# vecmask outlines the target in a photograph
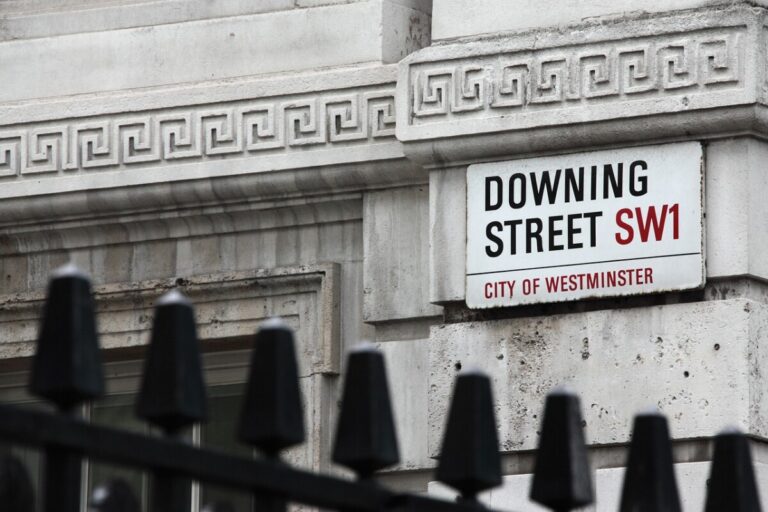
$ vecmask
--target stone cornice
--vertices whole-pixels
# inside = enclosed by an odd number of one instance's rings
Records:
[[[765,43],[764,10],[740,7],[682,12],[560,32],[540,32],[431,47],[411,55],[400,63],[397,94],[397,137],[408,146],[405,153],[424,164],[442,166],[503,155],[559,150],[587,145],[606,145],[664,139],[725,136],[737,133],[760,133],[763,114],[760,106],[765,96]]]
[[[394,88],[395,70],[393,66],[378,66],[248,80],[238,80],[182,88],[142,91],[116,95],[103,95],[48,102],[38,106],[18,104],[0,107],[0,199],[212,178],[249,174],[402,159],[402,150],[395,138]]]
[[[238,79],[186,85],[0,105],[0,225],[56,222],[86,218],[152,214],[170,209],[179,210],[225,205],[282,202],[303,196],[328,197],[378,187],[427,181],[421,168],[405,159],[401,144],[395,138],[394,90],[397,68],[393,65],[365,65],[354,67]]]

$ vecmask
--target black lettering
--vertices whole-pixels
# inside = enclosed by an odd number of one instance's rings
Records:
[[[636,168],[640,168],[641,171],[646,171],[648,167],[646,162],[642,160],[638,160],[630,163],[630,172],[629,176],[630,182],[630,191],[633,196],[641,196],[647,194],[647,176],[636,176],[635,172]]]
[[[548,224],[549,224],[549,250],[552,251],[563,250],[564,246],[561,244],[555,244],[555,237],[561,236],[563,232],[562,229],[555,229],[555,223],[563,221],[563,215],[557,216],[550,216]]]
[[[485,178],[485,211],[490,211],[499,209],[503,201],[502,192],[502,187],[503,183],[500,177],[496,176],[490,176]],[[492,200],[492,184],[496,184],[495,191],[496,189],[495,202]]]
[[[583,242],[574,242],[574,235],[582,233],[582,228],[574,226],[574,220],[583,218],[581,214],[570,214],[567,218],[567,233],[568,249],[577,249],[583,247]]]
[[[542,239],[541,232],[544,226],[540,218],[530,218],[526,220],[526,253],[532,253],[532,239],[536,241],[537,248],[536,252],[542,252]],[[536,229],[533,229],[535,224]]]
[[[591,199],[596,201],[597,197],[597,166],[593,165],[591,168]]]
[[[602,216],[604,213],[597,211],[599,212],[592,212],[584,213],[583,217],[590,220],[590,247],[596,247],[596,219]]]
[[[520,173],[515,173],[510,177],[509,186],[509,203],[511,208],[516,209],[521,208],[525,206],[526,198],[526,178],[524,174]],[[520,192],[520,196],[519,201],[515,201],[515,191],[516,187]],[[515,185],[515,180],[519,180],[520,184],[517,188]]]
[[[513,255],[516,254],[516,244],[517,230],[516,232],[517,226],[522,225],[522,220],[519,219],[515,220],[508,220],[504,222],[504,226],[510,227],[510,251],[509,253]]]
[[[536,173],[530,173],[531,185],[535,203],[537,206],[541,205],[544,198],[545,190],[549,204],[554,204],[556,201],[557,190],[559,183],[561,172],[560,168],[555,171],[554,183],[552,181],[550,171],[543,171],[541,175],[541,180],[539,183]]]
[[[498,257],[502,253],[503,249],[503,244],[501,239],[492,232],[495,231],[501,231],[503,228],[502,223],[495,221],[488,223],[486,230],[486,235],[489,240],[497,246],[494,250],[491,245],[486,245],[485,249],[486,253],[489,257]]]
[[[603,199],[609,199],[609,185],[612,189],[614,198],[621,198],[623,195],[623,163],[618,163],[618,168],[616,173],[614,170],[612,164],[605,164],[603,168],[604,171],[603,176],[603,193],[604,191]]]
[[[573,197],[575,201],[580,202],[584,200],[584,192],[583,188],[584,182],[584,167],[579,167],[578,172],[578,179],[576,176],[573,168],[565,168],[565,202],[567,203],[571,201],[571,197]]]

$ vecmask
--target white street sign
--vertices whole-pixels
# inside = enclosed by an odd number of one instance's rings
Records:
[[[467,259],[466,300],[471,309],[574,300],[586,298],[633,295],[701,287],[704,283],[702,192],[702,148],[700,143],[688,142],[472,165],[467,171]]]

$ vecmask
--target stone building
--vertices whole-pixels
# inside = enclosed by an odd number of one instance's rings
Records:
[[[52,269],[70,260],[93,276],[107,361],[109,397],[84,411],[91,420],[142,430],[131,411],[155,299],[177,286],[195,302],[211,400],[211,423],[193,431],[194,442],[240,451],[232,436],[252,333],[263,319],[280,314],[297,330],[309,443],[291,454],[294,464],[333,472],[329,457],[344,351],[363,338],[374,340],[386,354],[403,460],[381,477],[387,485],[417,491],[445,492],[431,481],[452,381],[462,367],[478,365],[493,376],[505,485],[487,497],[495,507],[525,511],[540,510],[526,500],[543,396],[554,386],[566,382],[581,393],[599,512],[616,509],[633,413],[654,403],[670,418],[681,493],[687,510],[701,510],[710,454],[708,438],[729,423],[750,433],[763,490],[768,493],[766,364],[768,248],[768,145],[766,0],[159,0],[0,0],[0,371],[0,399],[27,402],[24,386],[47,278]],[[482,309],[467,306],[468,167],[475,164],[603,150],[692,142],[703,156],[703,246],[705,283],[623,297],[602,297]],[[87,485],[117,472],[146,492],[146,477],[117,468],[92,465]],[[200,488],[195,505],[222,494],[220,489]]]

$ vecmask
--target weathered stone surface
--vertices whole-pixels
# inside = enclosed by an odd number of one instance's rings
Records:
[[[513,6],[506,0],[442,0],[434,2],[434,39],[439,40],[463,37],[490,35],[502,32],[538,29],[544,27],[568,25],[586,22],[596,23],[608,23],[624,18],[642,18],[651,13],[742,3],[746,4],[767,5],[763,0],[637,0],[592,1],[586,2],[580,0],[516,0]]]
[[[707,462],[688,463],[676,464],[675,469],[681,501],[684,505],[682,510],[691,511],[704,510],[707,484],[711,464]],[[596,512],[612,512],[617,511],[621,495],[621,488],[625,471],[621,468],[597,469],[596,476]],[[768,466],[759,462],[755,467],[755,474],[761,499],[764,504],[768,498]]]
[[[428,421],[429,369],[429,340],[410,340],[399,342],[393,341],[380,343],[379,346],[385,356],[392,404],[396,423],[401,462],[390,469],[396,471],[430,468],[435,466],[435,461],[430,458],[428,437],[430,432]]]
[[[532,478],[530,474],[504,476],[503,486],[484,494],[481,499],[485,504],[498,510],[514,512],[543,512],[547,509],[529,501],[528,495]],[[707,480],[711,464],[707,462],[675,463],[675,471],[681,500],[684,505],[683,510],[694,512],[704,510]],[[605,468],[596,470],[594,475],[596,493],[595,505],[577,510],[585,512],[613,512],[618,511],[625,470],[622,468]],[[768,466],[758,463],[755,467],[762,502],[768,498]],[[429,482],[429,493],[434,496],[449,499],[455,496],[454,492],[437,482]]]
[[[5,85],[0,92],[0,102],[185,83],[370,62],[391,62],[429,42],[429,15],[406,4],[389,0],[368,0],[356,2],[215,18],[189,22],[160,24],[144,27],[81,32],[48,38],[18,39],[0,42],[0,58],[4,63],[1,77]],[[35,67],[24,66],[34,59]]]
[[[442,170],[434,170],[430,172],[429,192],[430,218],[429,248],[430,252],[430,302],[437,303],[464,300],[465,294],[466,252],[466,168],[460,167]]]
[[[762,420],[765,414],[765,395],[756,388],[759,377],[754,370],[766,363],[765,351],[758,349],[765,331],[765,304],[749,300],[735,299],[653,307],[437,326],[433,328],[430,339],[430,451],[437,454],[451,383],[460,367],[478,366],[492,375],[498,408],[497,412],[502,450],[513,452],[535,448],[544,395],[556,385],[569,384],[581,394],[588,443],[605,444],[625,442],[629,436],[633,414],[647,405],[656,405],[670,417],[673,438],[690,438],[711,436],[728,424],[736,424],[759,438],[768,435]]]
[[[768,214],[768,205],[765,200],[768,189],[768,176],[761,167],[768,157],[768,144],[754,139],[739,138],[713,142],[707,146],[706,180],[707,234],[707,257],[708,275],[712,277],[746,274],[765,279],[768,275],[768,262],[765,257],[765,248],[768,244],[768,233],[765,228],[764,220]]]
[[[364,252],[365,256],[364,285],[364,319],[370,322],[439,315],[441,309],[429,303],[429,258],[427,242],[429,238],[429,211],[428,188],[423,186],[367,193],[364,208]]]

